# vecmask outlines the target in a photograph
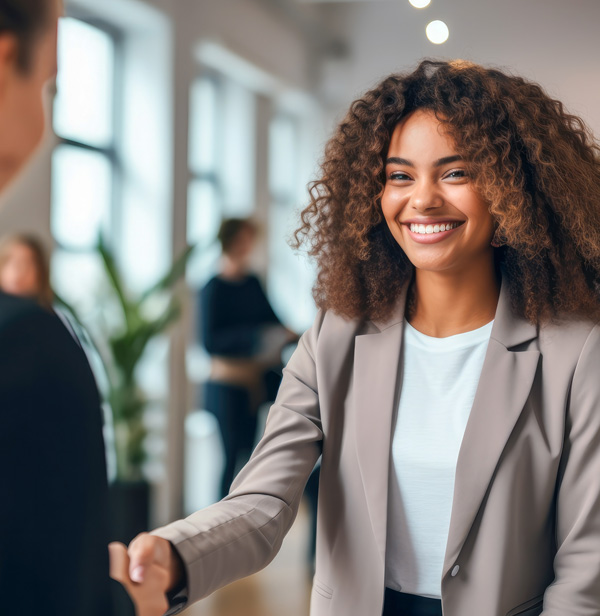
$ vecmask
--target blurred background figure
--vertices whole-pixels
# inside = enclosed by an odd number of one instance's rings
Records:
[[[33,235],[27,234],[16,234],[3,238],[0,242],[0,290],[8,294],[29,298],[48,310],[52,309],[54,297],[50,284],[49,257],[47,252],[41,241]]]
[[[220,272],[210,280],[200,292],[200,330],[203,344],[211,357],[210,377],[204,388],[204,407],[215,415],[219,425],[225,457],[225,462],[220,485],[220,499],[227,494],[236,470],[248,460],[256,438],[258,410],[261,404],[274,400],[281,378],[283,347],[298,340],[298,335],[283,326],[273,310],[257,276],[249,271],[250,260],[256,244],[258,231],[256,225],[249,219],[224,219],[217,234],[223,252]]]

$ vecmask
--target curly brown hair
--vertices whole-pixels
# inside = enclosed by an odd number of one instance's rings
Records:
[[[318,306],[350,318],[385,318],[392,310],[402,287],[413,276],[413,267],[388,230],[380,207],[385,181],[385,159],[394,127],[415,109],[431,110],[445,127],[465,161],[474,186],[488,205],[497,225],[496,239],[502,246],[495,249],[496,263],[502,267],[514,310],[533,323],[572,315],[600,320],[600,147],[580,117],[568,113],[560,101],[552,99],[539,85],[501,71],[462,61],[437,61],[426,59],[412,73],[391,75],[351,105],[350,110],[326,146],[321,178],[309,185],[310,203],[303,211],[292,244],[297,248],[306,244],[309,254],[317,260],[318,274],[313,293]]]

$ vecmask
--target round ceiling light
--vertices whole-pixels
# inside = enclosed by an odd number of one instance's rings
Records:
[[[418,8],[424,8],[426,7],[430,4],[431,0],[409,0],[410,3],[413,7]]]
[[[426,28],[426,33],[427,37],[432,43],[437,44],[442,44],[447,41],[449,35],[449,31],[448,27],[444,22],[439,20],[436,20],[429,23]]]

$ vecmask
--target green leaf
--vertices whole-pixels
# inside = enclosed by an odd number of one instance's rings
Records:
[[[143,423],[143,416],[145,405],[144,397],[136,382],[136,369],[150,341],[165,331],[181,315],[181,301],[171,290],[174,284],[184,275],[186,266],[195,247],[189,245],[175,261],[166,274],[136,300],[127,298],[123,281],[118,271],[115,258],[101,236],[98,243],[98,250],[112,288],[120,303],[125,319],[125,328],[108,337],[108,341],[112,356],[116,377],[111,385],[110,400],[114,415],[118,446],[118,472],[120,477],[141,475],[141,466],[145,458],[143,443],[146,433]],[[149,318],[142,308],[145,301],[159,292],[169,293],[168,306],[155,318]]]
[[[131,304],[127,299],[122,280],[117,268],[115,259],[113,255],[101,234],[98,241],[97,249],[104,264],[108,279],[119,301],[126,322],[129,328],[135,318]]]
[[[195,249],[196,245],[188,245],[185,249],[174,262],[168,272],[154,285],[145,292],[143,293],[139,303],[143,303],[146,299],[155,293],[160,291],[164,291],[169,289],[184,275],[187,264],[191,255]]]

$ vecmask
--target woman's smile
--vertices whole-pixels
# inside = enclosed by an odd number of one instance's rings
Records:
[[[402,223],[409,229],[409,235],[413,241],[429,244],[444,240],[450,236],[464,224],[462,221],[454,221],[450,222],[442,221],[433,221],[417,223],[414,222]]]

